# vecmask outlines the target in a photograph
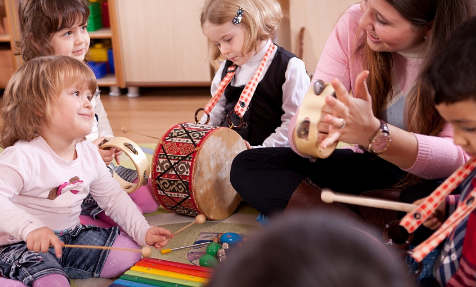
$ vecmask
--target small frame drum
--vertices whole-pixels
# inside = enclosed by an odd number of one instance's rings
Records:
[[[132,193],[137,190],[140,186],[148,184],[148,178],[150,174],[150,167],[149,162],[145,154],[142,150],[137,144],[130,140],[124,137],[112,137],[98,147],[102,149],[118,148],[130,158],[134,165],[138,174],[137,183],[128,182],[120,177],[117,173],[112,170],[112,175],[115,180],[119,182],[120,186],[128,193]]]
[[[152,183],[156,198],[162,206],[171,211],[181,214],[192,216],[203,214],[210,220],[221,220],[231,215],[236,210],[242,199],[230,184],[230,171],[232,162],[235,156],[247,149],[244,141],[239,134],[231,129],[190,123],[179,123],[167,130],[156,148],[152,161]]]
[[[303,154],[309,155],[313,157],[324,158],[330,156],[337,146],[338,142],[336,142],[325,149],[322,149],[318,140],[318,126],[320,122],[324,122],[325,113],[323,111],[325,104],[325,97],[328,95],[336,95],[332,85],[324,83],[322,80],[317,80],[310,88],[306,94],[304,99],[299,109],[295,129],[293,133],[293,140],[297,150]]]

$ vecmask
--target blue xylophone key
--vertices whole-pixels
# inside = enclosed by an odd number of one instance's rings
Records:
[[[157,285],[151,285],[143,283],[134,282],[121,279],[118,279],[114,281],[113,284],[109,285],[109,287],[157,287]]]

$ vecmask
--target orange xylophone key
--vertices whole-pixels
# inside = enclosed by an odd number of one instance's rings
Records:
[[[145,262],[140,261],[136,263],[136,266],[138,266],[157,269],[168,271],[185,274],[195,276],[206,278],[211,278],[211,272],[199,271],[185,268],[181,267],[174,266],[157,263]]]

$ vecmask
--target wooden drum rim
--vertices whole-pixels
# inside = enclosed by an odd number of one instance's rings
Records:
[[[332,154],[338,143],[337,141],[323,150],[320,146],[320,142],[318,142],[318,127],[325,104],[325,96],[335,94],[332,85],[328,84],[319,95],[316,95],[313,83],[306,94],[297,114],[296,123],[293,133],[293,141],[297,150],[302,154],[309,155],[320,158],[326,158]],[[306,138],[301,138],[298,134],[300,126],[305,120],[309,120],[310,124],[309,125],[308,134]]]
[[[167,209],[180,214],[185,214],[178,211],[174,211],[166,206],[164,199],[168,195],[163,195],[159,194],[158,185],[158,177],[161,173],[157,172],[159,158],[161,154],[169,154],[165,150],[166,143],[173,137],[169,137],[170,133],[176,129],[182,128],[188,131],[188,126],[195,126],[197,127],[202,126],[208,129],[203,137],[197,140],[195,149],[187,156],[191,158],[188,179],[187,178],[189,196],[188,200],[190,204],[188,209],[191,209],[198,214],[204,214],[209,220],[220,220],[229,216],[229,215],[223,218],[216,218],[206,207],[200,206],[200,200],[196,184],[196,168],[199,164],[199,160],[202,148],[213,135],[224,130],[228,130],[236,133],[239,138],[239,136],[236,132],[226,127],[221,127],[211,126],[186,122],[178,123],[172,126],[164,133],[154,151],[151,167],[152,166],[151,178],[154,191],[154,195],[158,202]],[[236,207],[238,207],[241,197],[240,199]],[[246,147],[243,142],[244,150]]]

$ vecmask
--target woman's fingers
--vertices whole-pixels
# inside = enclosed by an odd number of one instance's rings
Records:
[[[331,83],[335,91],[335,92],[337,99],[346,105],[348,105],[349,101],[352,97],[348,92],[344,85],[336,78]]]
[[[368,90],[366,82],[366,80],[369,74],[369,71],[365,70],[361,72],[360,72],[356,78],[355,87],[356,94],[355,97],[367,101],[371,101],[371,97]]]
[[[326,138],[321,142],[320,147],[324,149],[333,144],[338,140],[340,136],[340,132],[336,132],[338,131],[328,134]]]

